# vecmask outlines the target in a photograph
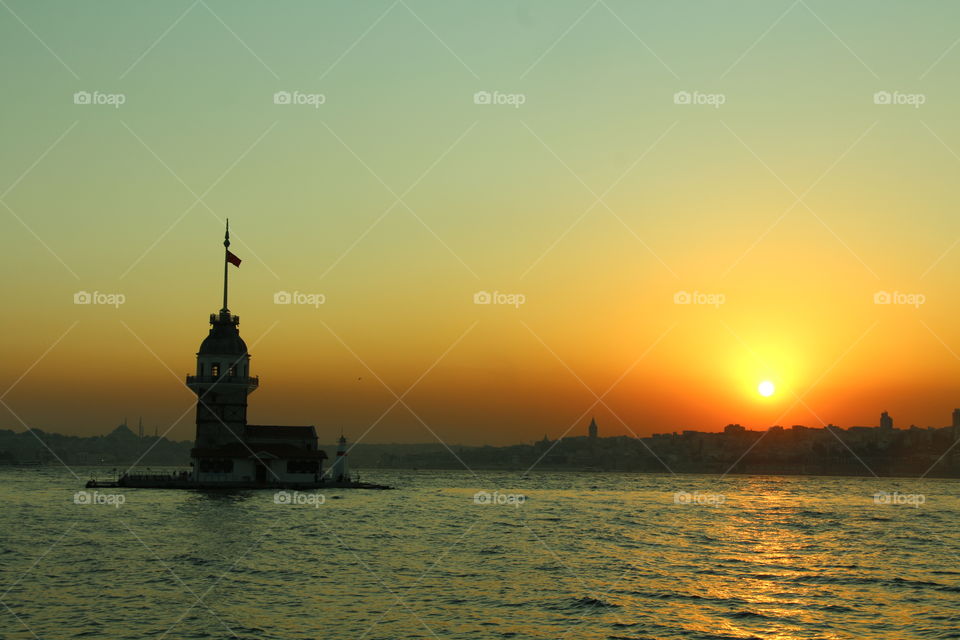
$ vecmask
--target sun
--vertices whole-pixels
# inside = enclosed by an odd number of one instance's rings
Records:
[[[761,382],[758,386],[758,390],[759,394],[765,397],[768,397],[774,394],[775,390],[775,386],[773,382],[766,380]]]

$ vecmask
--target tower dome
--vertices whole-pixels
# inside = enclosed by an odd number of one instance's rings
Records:
[[[211,327],[208,334],[202,342],[197,355],[242,355],[247,353],[247,346],[238,331],[239,317],[231,315],[222,311],[219,315],[211,314],[210,319]]]

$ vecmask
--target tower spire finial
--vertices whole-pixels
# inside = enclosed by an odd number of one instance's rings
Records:
[[[225,249],[224,262],[224,275],[223,298],[223,305],[221,310],[221,314],[226,314],[229,312],[228,305],[228,275],[229,249],[230,244],[229,237],[229,219],[226,219],[226,226],[224,244]]]

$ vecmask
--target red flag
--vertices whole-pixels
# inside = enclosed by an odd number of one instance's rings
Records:
[[[226,258],[228,262],[238,267],[239,267],[241,263],[241,259],[228,250],[226,252]]]

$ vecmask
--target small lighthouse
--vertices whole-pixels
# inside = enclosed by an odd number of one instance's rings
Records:
[[[347,458],[346,439],[342,432],[338,442],[335,459],[331,469],[331,477],[334,482],[344,482],[349,481],[349,470]]]

